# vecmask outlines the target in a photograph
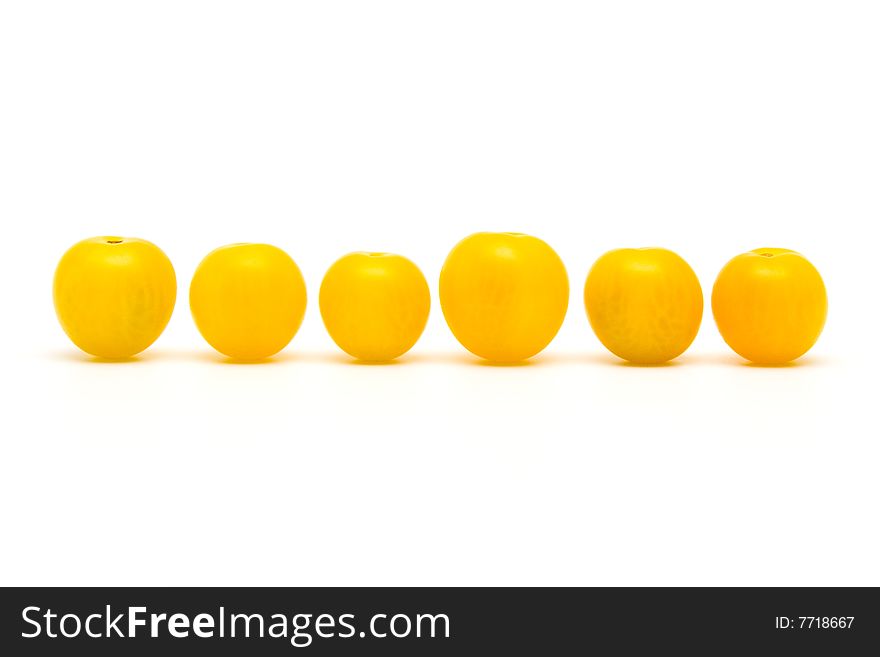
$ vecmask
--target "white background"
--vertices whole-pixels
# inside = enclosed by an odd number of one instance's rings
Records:
[[[874,2],[182,2],[4,2],[0,7],[0,218],[3,228],[0,501],[0,583],[9,584],[221,585],[641,584],[879,585],[877,374],[878,312],[875,230],[880,206],[880,7]],[[573,289],[568,318],[556,341],[528,367],[482,366],[453,341],[436,303],[436,280],[445,255],[459,239],[480,229],[536,233],[556,248],[567,265]],[[53,316],[50,281],[59,256],[77,240],[102,233],[144,237],[160,245],[175,263],[181,287],[177,308],[166,333],[141,359],[125,364],[92,363],[69,343]],[[675,249],[696,268],[708,301],[702,330],[691,350],[672,367],[623,366],[604,351],[589,329],[580,294],[589,265],[607,249],[648,244]],[[185,295],[198,260],[215,246],[238,241],[267,241],[283,247],[301,264],[311,295],[305,323],[288,350],[267,365],[230,365],[213,354],[192,325]],[[763,245],[793,248],[807,255],[825,276],[831,304],[827,329],[814,351],[795,368],[746,367],[721,342],[707,307],[712,280],[729,257]],[[342,357],[322,328],[316,302],[321,276],[334,259],[354,249],[401,252],[420,264],[435,293],[431,319],[421,343],[396,366],[363,366]]]

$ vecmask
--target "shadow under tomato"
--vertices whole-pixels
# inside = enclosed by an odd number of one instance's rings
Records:
[[[376,360],[376,361],[357,359],[343,356],[343,360],[349,365],[364,367],[371,367],[376,366],[380,367],[391,366],[397,366],[405,364],[408,362],[400,358],[385,360]]]
[[[740,361],[738,365],[754,369],[786,369],[821,366],[825,364],[820,358],[806,357],[785,363],[773,364],[763,364],[746,361]]]
[[[326,352],[318,354],[312,354],[312,360],[341,365],[348,366],[369,367],[374,366],[379,367],[400,365],[410,361],[406,354],[395,359],[381,360],[367,360],[355,358],[344,352],[340,351],[330,353]]]
[[[514,361],[495,361],[482,358],[468,352],[464,352],[437,356],[431,360],[446,360],[447,362],[472,366],[494,369],[512,369],[534,367],[549,362],[546,356],[537,355],[529,359]]]
[[[624,360],[617,357],[609,353],[571,353],[555,356],[547,356],[547,361],[562,364],[576,364],[600,366],[605,367],[639,369],[661,369],[686,365],[687,361],[682,362],[681,358],[661,363],[637,363]]]
[[[403,364],[414,361],[409,355],[404,355],[394,359],[379,361],[373,361],[357,359],[341,351],[327,352],[297,352],[295,351],[290,354],[279,354],[278,357],[284,356],[280,360],[303,362],[312,362],[348,366],[391,366]]]
[[[89,354],[76,350],[52,352],[49,356],[51,360],[102,365],[114,365],[140,363],[155,360],[158,356],[153,352],[146,351],[136,355],[123,358],[103,358]]]
[[[680,361],[674,360],[658,363],[639,363],[621,360],[617,360],[612,363],[614,366],[635,369],[660,369],[678,367],[684,364]]]
[[[230,366],[262,366],[276,365],[295,360],[297,359],[294,355],[281,353],[265,358],[259,359],[238,359],[227,356],[218,352],[206,351],[202,351],[192,357],[198,360],[211,363]]]

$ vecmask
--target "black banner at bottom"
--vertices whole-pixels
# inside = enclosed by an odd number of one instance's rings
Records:
[[[227,655],[349,655],[556,654],[552,651],[597,651],[627,654],[643,651],[703,655],[738,650],[746,654],[876,654],[880,646],[880,602],[876,589],[864,588],[589,588],[61,588],[2,589],[0,654],[7,655]]]

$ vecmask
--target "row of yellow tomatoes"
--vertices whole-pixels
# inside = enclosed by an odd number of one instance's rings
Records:
[[[511,362],[527,359],[542,351],[560,330],[569,303],[569,282],[563,262],[547,242],[519,233],[477,233],[462,240],[450,253],[442,269],[439,284],[441,310],[453,334],[467,350],[490,361]],[[71,340],[85,352],[106,359],[124,359],[147,349],[165,329],[175,305],[177,282],[171,262],[158,247],[144,239],[101,237],[81,241],[64,253],[54,278],[54,303],[60,323]],[[616,356],[635,363],[656,364],[676,358],[690,346],[700,328],[704,299],[697,276],[685,260],[665,248],[616,249],[601,256],[586,277],[584,300],[589,321],[599,340]],[[285,348],[299,329],[306,309],[306,286],[297,264],[282,249],[266,244],[233,244],[207,254],[194,274],[189,291],[190,310],[199,331],[212,348],[234,359],[252,361],[268,358]],[[734,257],[719,273],[712,292],[712,312],[723,339],[741,357],[760,364],[786,363],[803,355],[813,346],[824,326],[827,308],[826,290],[819,272],[804,256],[787,249],[762,248]],[[331,266],[321,284],[319,298],[320,312],[328,332],[339,347],[353,357],[368,361],[387,361],[405,354],[422,335],[430,309],[429,285],[418,267],[405,257],[387,253],[358,252],[345,255]]]

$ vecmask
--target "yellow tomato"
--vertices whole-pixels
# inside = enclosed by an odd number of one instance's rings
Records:
[[[54,276],[54,304],[61,326],[72,341],[83,351],[102,358],[121,359],[132,356],[148,348],[163,332],[172,314],[175,303],[177,287],[174,269],[169,259],[156,245],[141,239],[117,237],[96,237],[79,242],[66,252],[59,263]]]
[[[320,290],[319,302],[322,318],[330,336],[341,349],[353,357],[367,361],[387,361],[406,353],[416,342],[424,330],[430,309],[430,292],[425,278],[416,265],[402,256],[386,253],[373,253],[359,252],[346,255],[334,263],[325,275]]]
[[[658,364],[676,358],[688,348],[698,333],[703,313],[703,297],[698,279],[686,261],[672,251],[660,248],[615,249],[600,257],[590,270],[585,284],[584,297],[588,318],[596,335],[607,349],[622,359],[641,364]]]
[[[292,340],[302,322],[306,306],[306,287],[298,266],[285,252],[274,246],[263,244],[234,244],[219,248],[207,255],[197,268],[190,287],[190,307],[195,322],[204,339],[218,351],[234,359],[249,361],[260,360],[278,353]]]
[[[823,280],[814,266],[801,254],[787,249],[763,248],[739,255],[728,262],[719,274],[714,286],[712,298],[713,313],[720,332],[727,344],[743,358],[759,364],[783,364],[796,359],[806,353],[816,342],[823,329],[827,312],[827,296]]]
[[[443,314],[453,334],[464,347],[476,355],[491,361],[513,362],[530,358],[545,348],[557,334],[566,314],[569,297],[568,278],[562,261],[549,245],[537,238],[517,233],[477,233],[466,238],[454,247],[447,258],[440,274],[440,298]]]

